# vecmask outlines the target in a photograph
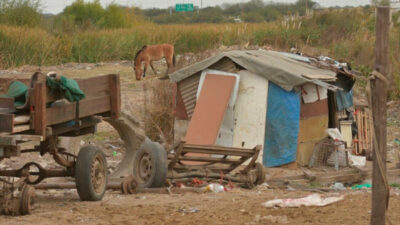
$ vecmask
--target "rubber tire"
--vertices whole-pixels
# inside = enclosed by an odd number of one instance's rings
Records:
[[[138,183],[138,187],[143,188],[157,187],[161,187],[165,185],[166,181],[167,173],[168,170],[167,153],[165,149],[159,143],[151,141],[150,139],[146,138],[144,142],[138,151],[135,156],[133,168],[133,175],[135,176]],[[142,182],[138,175],[138,170],[137,165],[140,165],[140,159],[145,153],[149,154],[152,160],[152,169],[150,177],[147,182]]]
[[[77,191],[79,196],[82,201],[98,201],[102,199],[105,193],[107,185],[108,180],[107,167],[107,162],[104,154],[102,150],[97,147],[92,145],[88,145],[81,148],[78,155],[76,162],[75,169],[75,179]],[[103,159],[105,171],[105,184],[103,189],[100,193],[96,193],[92,184],[91,170],[92,162],[96,157],[98,154]]]
[[[27,184],[25,184],[22,189],[21,193],[20,206],[20,214],[23,215],[27,215],[31,214],[33,208],[34,202],[35,192],[35,188]]]
[[[255,184],[256,185],[260,185],[264,183],[266,179],[266,175],[263,164],[259,163],[257,163],[255,164],[255,168],[257,171],[257,178]]]

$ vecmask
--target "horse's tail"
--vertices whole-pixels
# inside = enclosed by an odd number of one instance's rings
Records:
[[[173,55],[173,64],[174,68],[176,64],[176,58],[174,53]]]

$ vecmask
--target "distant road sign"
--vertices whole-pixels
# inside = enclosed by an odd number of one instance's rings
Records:
[[[178,12],[191,11],[195,10],[194,9],[194,5],[190,3],[191,4],[176,4],[176,8],[174,9]]]

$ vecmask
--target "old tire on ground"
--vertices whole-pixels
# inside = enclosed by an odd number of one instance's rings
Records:
[[[80,149],[77,159],[75,167],[75,174],[77,191],[81,200],[84,201],[98,201],[102,199],[106,190],[107,182],[107,165],[105,156],[101,149],[95,146],[89,145]]]
[[[164,148],[158,143],[154,142],[147,138],[136,154],[133,166],[133,173],[138,183],[138,186],[142,188],[156,187],[160,187],[164,185],[166,181],[167,171],[168,167],[167,162],[167,154]]]
[[[33,208],[34,202],[35,192],[35,188],[29,185],[25,184],[22,188],[20,199],[20,214],[23,215],[27,215],[31,214]]]
[[[260,163],[256,163],[255,166],[255,168],[257,172],[257,178],[255,184],[255,185],[259,185],[264,183],[265,181],[266,175],[264,170],[264,166]]]

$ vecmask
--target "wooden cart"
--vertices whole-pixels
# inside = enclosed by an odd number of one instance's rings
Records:
[[[77,156],[58,146],[58,137],[63,136],[74,137],[96,132],[96,125],[105,117],[118,118],[120,114],[120,84],[118,75],[108,75],[76,80],[81,90],[85,93],[86,97],[78,102],[67,102],[61,94],[52,92],[46,84],[46,76],[37,72],[29,81],[25,80],[29,87],[27,100],[24,106],[18,109],[14,108],[14,98],[0,98],[0,163],[5,158],[16,157],[29,152],[37,152],[42,155],[51,154],[56,163],[65,168],[61,170],[47,169],[35,162],[29,162],[19,169],[11,170],[0,170],[0,181],[3,185],[0,195],[0,211],[9,214],[29,214],[31,210],[32,199],[34,192],[32,185],[40,183],[43,179],[51,177],[74,177],[78,193],[81,199],[91,201],[101,200],[106,189],[107,181],[107,166],[104,153],[98,147],[89,145],[82,148]],[[40,143],[31,149],[21,150],[21,144],[30,141],[36,141]],[[14,196],[16,190],[21,190],[19,196]],[[18,182],[13,182],[13,177],[19,177]]]
[[[260,163],[256,163],[258,157],[262,148],[260,144],[251,149],[216,146],[187,144],[183,141],[172,151],[168,155],[161,145],[147,140],[137,153],[133,164],[134,168],[134,175],[140,187],[158,187],[163,186],[166,180],[172,183],[179,182],[186,182],[191,181],[195,178],[200,178],[205,181],[220,180],[230,181],[243,184],[250,188],[263,183],[265,180],[264,166]]]

